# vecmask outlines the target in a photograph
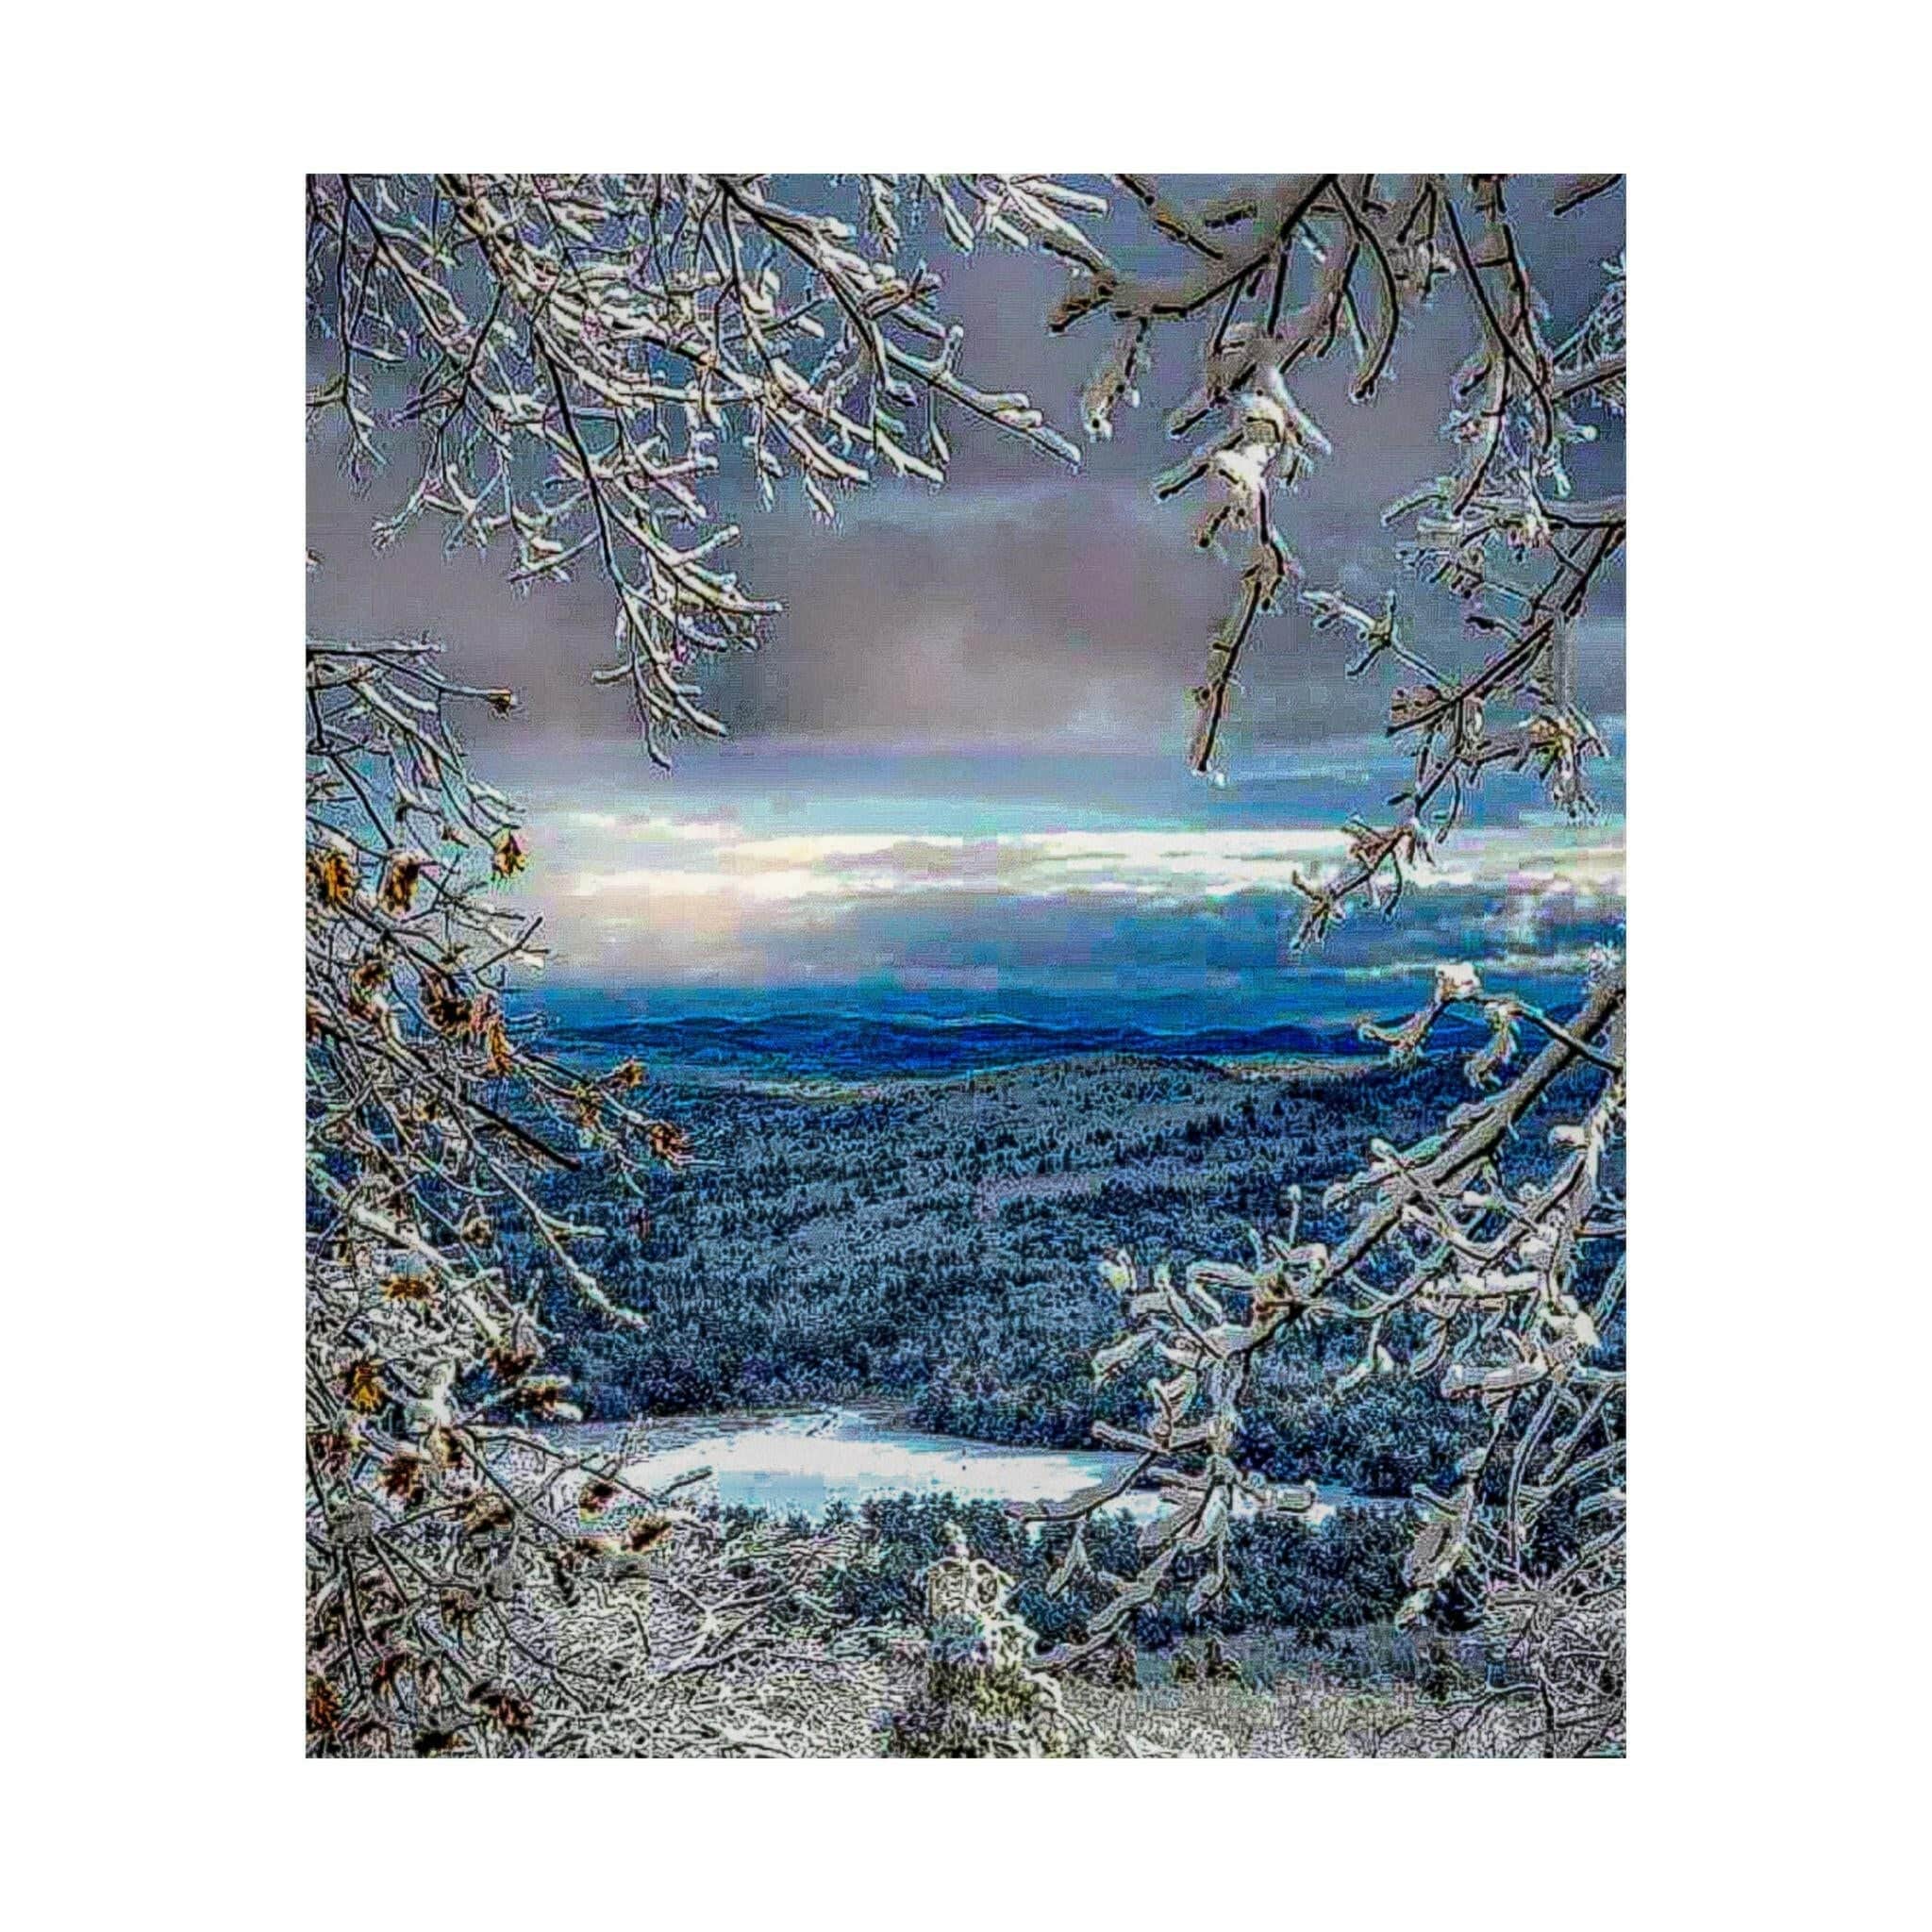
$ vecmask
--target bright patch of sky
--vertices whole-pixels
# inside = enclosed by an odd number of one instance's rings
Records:
[[[1289,1015],[1330,1003],[1336,981],[1413,980],[1440,958],[1467,958],[1504,975],[1574,978],[1593,945],[1618,937],[1624,913],[1624,860],[1619,765],[1605,770],[1600,816],[1574,824],[1551,813],[1529,780],[1492,781],[1391,919],[1356,915],[1310,955],[1288,949],[1302,902],[1294,878],[1321,879],[1344,858],[1343,815],[1391,789],[1399,768],[1378,741],[1329,744],[1215,791],[1158,759],[791,746],[771,742],[691,759],[669,785],[601,762],[566,784],[525,788],[533,866],[512,890],[542,915],[554,982],[667,990],[865,989],[870,995],[942,991],[1127,1006],[1153,996],[1217,999],[1231,991]]]

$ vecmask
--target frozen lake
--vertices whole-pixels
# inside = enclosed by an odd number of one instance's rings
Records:
[[[1004,1502],[1066,1499],[1116,1474],[1134,1458],[1119,1452],[1005,1446],[906,1429],[887,1418],[841,1407],[774,1415],[682,1418],[639,1426],[645,1452],[625,1465],[625,1474],[642,1488],[658,1489],[703,1467],[713,1474],[686,1494],[713,1495],[720,1503],[819,1518],[835,1500],[855,1507],[873,1495],[952,1493],[961,1498]],[[1130,1491],[1112,1505],[1145,1519],[1163,1508],[1153,1491]],[[1308,1521],[1318,1524],[1352,1496],[1340,1488],[1323,1491]],[[582,1435],[613,1444],[626,1433],[621,1424],[590,1424]]]

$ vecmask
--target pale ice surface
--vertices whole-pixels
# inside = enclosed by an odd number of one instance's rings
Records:
[[[963,1499],[1000,1502],[1061,1501],[1119,1473],[1132,1458],[1116,1452],[1006,1446],[910,1430],[856,1409],[825,1408],[777,1415],[688,1418],[642,1426],[648,1452],[625,1465],[625,1475],[643,1489],[658,1490],[702,1467],[713,1474],[683,1496],[714,1495],[719,1503],[819,1518],[835,1500],[855,1508],[872,1495],[952,1493]],[[1111,1505],[1145,1521],[1164,1508],[1153,1491],[1128,1491]],[[1324,1489],[1307,1521],[1319,1524],[1349,1495],[1346,1491]],[[593,1425],[599,1435],[623,1433],[610,1425]]]

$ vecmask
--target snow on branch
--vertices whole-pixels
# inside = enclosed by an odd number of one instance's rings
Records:
[[[970,413],[1069,464],[1079,456],[1023,393],[980,388],[964,373],[962,334],[933,308],[941,282],[923,258],[906,259],[907,230],[928,213],[956,245],[1043,246],[1087,270],[1102,260],[1078,225],[1105,203],[1045,175],[851,176],[834,185],[851,199],[853,219],[781,200],[767,176],[527,175],[331,175],[308,181],[308,315],[326,351],[308,400],[311,417],[343,424],[352,471],[362,475],[413,436],[421,463],[405,506],[376,530],[384,542],[424,517],[445,523],[449,545],[509,542],[515,582],[525,588],[594,567],[614,590],[616,658],[600,677],[627,690],[653,758],[684,733],[723,731],[703,704],[697,673],[708,656],[756,643],[778,605],[749,591],[723,560],[739,531],[715,520],[709,502],[725,463],[737,464],[767,505],[790,476],[826,520],[843,493],[887,475],[939,485],[949,462],[946,412]]]
[[[1088,1570],[1086,1534],[1093,1515],[1137,1483],[1157,1486],[1166,1509],[1141,1532],[1142,1564],[1050,1661],[1064,1664],[1122,1638],[1137,1613],[1189,1581],[1188,1612],[1204,1613],[1228,1587],[1229,1527],[1241,1512],[1307,1509],[1314,1482],[1267,1483],[1241,1460],[1243,1417],[1261,1400],[1262,1361],[1341,1327],[1360,1337],[1337,1394],[1398,1377],[1424,1379],[1476,1420],[1446,1494],[1423,1489],[1404,1622],[1470,1607],[1488,1641],[1491,1675],[1453,1701],[1455,1743],[1551,1754],[1619,1748],[1623,1724],[1624,1374],[1611,1336],[1624,1291],[1625,973],[1620,956],[1602,955],[1578,1011],[1564,1019],[1518,995],[1489,992],[1472,965],[1443,966],[1426,1003],[1403,1025],[1363,1027],[1397,1065],[1415,1060],[1452,1013],[1480,1022],[1487,1038],[1463,1059],[1475,1097],[1409,1147],[1372,1141],[1365,1166],[1322,1197],[1342,1230],[1328,1242],[1306,1236],[1298,1184],[1285,1230],[1253,1233],[1253,1259],[1143,1272],[1124,1249],[1101,1264],[1123,1301],[1120,1333],[1093,1357],[1095,1381],[1143,1373],[1146,1418],[1135,1430],[1097,1424],[1096,1440],[1132,1455],[1115,1479],[1065,1505],[1022,1511],[1068,1533],[1055,1588]],[[1625,278],[1619,259],[1581,325],[1555,341],[1508,205],[1528,188],[1501,175],[1388,177],[1329,174],[1289,177],[1191,206],[1143,175],[1116,178],[1175,258],[1171,274],[1131,275],[1111,262],[1079,265],[1048,326],[1062,331],[1105,316],[1116,329],[1084,398],[1089,435],[1108,436],[1115,408],[1139,403],[1158,330],[1198,329],[1200,381],[1166,421],[1194,450],[1154,482],[1158,498],[1205,497],[1193,536],[1206,548],[1244,532],[1237,600],[1210,641],[1189,759],[1200,773],[1214,767],[1253,631],[1301,579],[1282,499],[1314,475],[1331,441],[1293,392],[1298,375],[1334,352],[1353,358],[1352,399],[1371,403],[1418,312],[1451,291],[1469,319],[1474,346],[1456,375],[1444,428],[1457,460],[1389,507],[1403,568],[1455,593],[1486,655],[1474,673],[1449,674],[1409,631],[1393,588],[1373,605],[1315,586],[1298,597],[1315,629],[1344,625],[1361,644],[1349,674],[1395,667],[1387,730],[1412,760],[1387,817],[1351,817],[1340,863],[1293,882],[1307,902],[1291,944],[1313,945],[1357,903],[1394,911],[1407,883],[1460,822],[1469,793],[1491,769],[1531,771],[1566,813],[1593,812],[1587,768],[1607,747],[1576,697],[1576,628],[1626,538],[1623,499],[1576,500],[1565,456],[1596,433],[1579,412],[1626,408]],[[1611,190],[1617,176],[1574,176],[1556,184],[1559,215]]]
[[[1415,675],[1391,695],[1388,732],[1411,749],[1412,772],[1388,824],[1355,823],[1349,863],[1304,888],[1308,903],[1295,943],[1313,943],[1357,899],[1388,910],[1414,868],[1460,819],[1469,792],[1491,768],[1534,772],[1562,810],[1592,811],[1586,768],[1606,747],[1575,698],[1577,620],[1625,541],[1624,503],[1573,501],[1565,453],[1595,435],[1582,409],[1623,410],[1626,386],[1623,264],[1607,263],[1604,295],[1574,336],[1556,342],[1508,211],[1506,178],[1319,175],[1290,177],[1191,208],[1144,176],[1116,178],[1179,258],[1173,274],[1130,274],[1109,261],[1078,264],[1048,326],[1061,331],[1105,316],[1116,329],[1083,398],[1088,434],[1108,437],[1116,407],[1139,402],[1156,332],[1192,325],[1199,332],[1200,382],[1167,416],[1169,432],[1195,446],[1154,483],[1162,501],[1200,494],[1194,541],[1217,551],[1238,535],[1239,595],[1210,639],[1188,758],[1197,772],[1213,770],[1234,705],[1240,669],[1259,620],[1281,612],[1302,578],[1283,500],[1313,477],[1332,441],[1295,395],[1296,377],[1333,353],[1353,359],[1352,398],[1370,404],[1389,377],[1403,331],[1449,291],[1465,306],[1476,343],[1457,375],[1444,431],[1458,456],[1448,474],[1422,480],[1387,513],[1413,529],[1397,558],[1413,575],[1449,587],[1491,649],[1480,669],[1461,678],[1436,672],[1407,635],[1392,590],[1374,614],[1325,588],[1299,591],[1316,628],[1346,622],[1363,638],[1357,675],[1385,657]],[[1615,176],[1562,182],[1556,205],[1571,208],[1608,190]]]

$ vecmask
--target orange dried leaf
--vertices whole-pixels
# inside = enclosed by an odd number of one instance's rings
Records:
[[[529,1702],[514,1692],[486,1685],[475,1690],[472,1702],[510,1735],[527,1734],[535,1711]]]
[[[469,1500],[462,1510],[461,1522],[464,1531],[470,1535],[482,1536],[508,1525],[511,1521],[513,1512],[508,1503],[495,1493],[479,1491]]]
[[[373,1413],[381,1407],[384,1397],[378,1364],[370,1357],[356,1357],[341,1371],[341,1390],[350,1407],[362,1414]]]
[[[379,1479],[380,1486],[386,1493],[406,1505],[414,1506],[425,1496],[426,1464],[423,1457],[411,1451],[399,1451],[389,1459],[382,1469]]]
[[[633,1553],[641,1554],[657,1547],[669,1537],[674,1526],[673,1522],[663,1517],[647,1515],[634,1518],[622,1529],[623,1547]]]
[[[451,974],[440,968],[426,967],[419,971],[425,1011],[433,1025],[446,1035],[470,1031],[475,1010],[471,998],[460,988]]]
[[[514,1050],[508,1031],[500,1017],[492,1016],[485,1025],[483,1035],[488,1071],[494,1076],[501,1077],[510,1074],[514,1065]]]
[[[307,1679],[306,1715],[308,1729],[325,1735],[334,1731],[341,1718],[341,1701],[334,1688],[324,1678],[312,1674]]]
[[[504,1343],[491,1348],[487,1357],[490,1368],[498,1379],[507,1383],[515,1382],[536,1366],[540,1355],[535,1349],[517,1344]]]
[[[409,1653],[396,1652],[385,1656],[376,1662],[371,1673],[371,1687],[375,1695],[381,1697],[392,1694],[396,1684],[414,1660]]]
[[[416,890],[422,874],[423,861],[419,855],[400,853],[391,859],[386,871],[379,891],[380,902],[384,909],[399,916],[408,914],[411,909]]]
[[[332,848],[310,855],[307,863],[311,890],[320,903],[332,911],[348,906],[354,899],[358,884],[357,870],[346,854]]]

